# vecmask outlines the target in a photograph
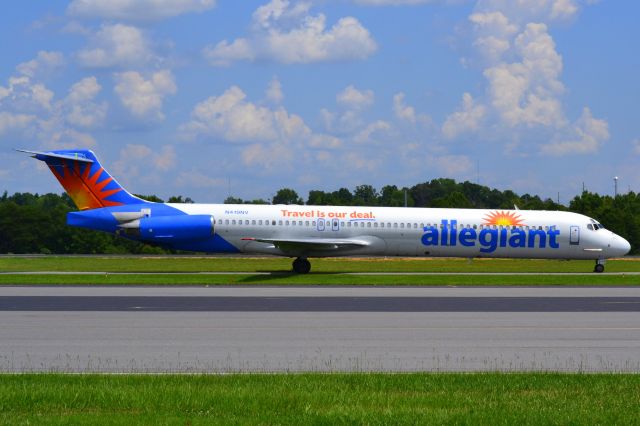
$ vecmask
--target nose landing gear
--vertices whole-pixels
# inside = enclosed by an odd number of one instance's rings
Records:
[[[605,259],[598,259],[595,264],[594,271],[594,272],[599,273],[600,273],[604,272],[605,268]]]
[[[293,272],[301,274],[306,274],[310,272],[311,266],[310,262],[305,258],[304,258],[299,257],[294,260],[292,265],[293,267]]]

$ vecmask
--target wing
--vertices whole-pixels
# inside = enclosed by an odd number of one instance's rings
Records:
[[[363,239],[335,239],[317,238],[285,239],[253,238],[242,238],[243,241],[252,241],[271,244],[283,252],[297,255],[305,253],[325,252],[329,256],[333,251],[336,254],[343,251],[349,251],[354,249],[363,248],[371,245],[371,242]]]

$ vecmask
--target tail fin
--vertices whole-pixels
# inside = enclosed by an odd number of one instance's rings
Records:
[[[101,166],[93,152],[89,150],[62,150],[42,152],[19,150],[18,151],[32,154],[32,157],[45,162],[77,206],[79,210],[85,210],[113,206],[147,203],[146,201],[134,196],[128,192]]]

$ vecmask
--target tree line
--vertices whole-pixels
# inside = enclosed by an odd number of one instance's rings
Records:
[[[282,188],[269,200],[260,199],[248,200],[230,196],[224,202],[228,204],[305,204],[311,205],[425,207],[512,209],[516,206],[522,210],[567,210],[583,214],[597,219],[607,228],[629,240],[632,247],[632,253],[640,253],[640,194],[631,192],[613,197],[585,191],[571,200],[568,207],[552,200],[529,194],[519,195],[510,190],[501,191],[466,181],[461,183],[451,179],[435,179],[410,187],[384,186],[379,190],[370,185],[360,185],[351,190],[344,188],[329,192],[320,190],[311,190],[305,200],[292,188]],[[166,253],[170,251],[100,232],[66,226],[66,213],[77,210],[68,195],[17,193],[10,195],[5,191],[0,200],[0,253],[87,254],[143,254]],[[190,197],[174,196],[165,201],[176,203],[194,203]],[[138,196],[150,201],[163,202],[158,196]]]

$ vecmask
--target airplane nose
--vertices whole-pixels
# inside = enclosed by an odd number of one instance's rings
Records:
[[[629,242],[626,239],[615,234],[613,234],[611,244],[612,254],[616,256],[624,256],[629,252],[631,247]]]

